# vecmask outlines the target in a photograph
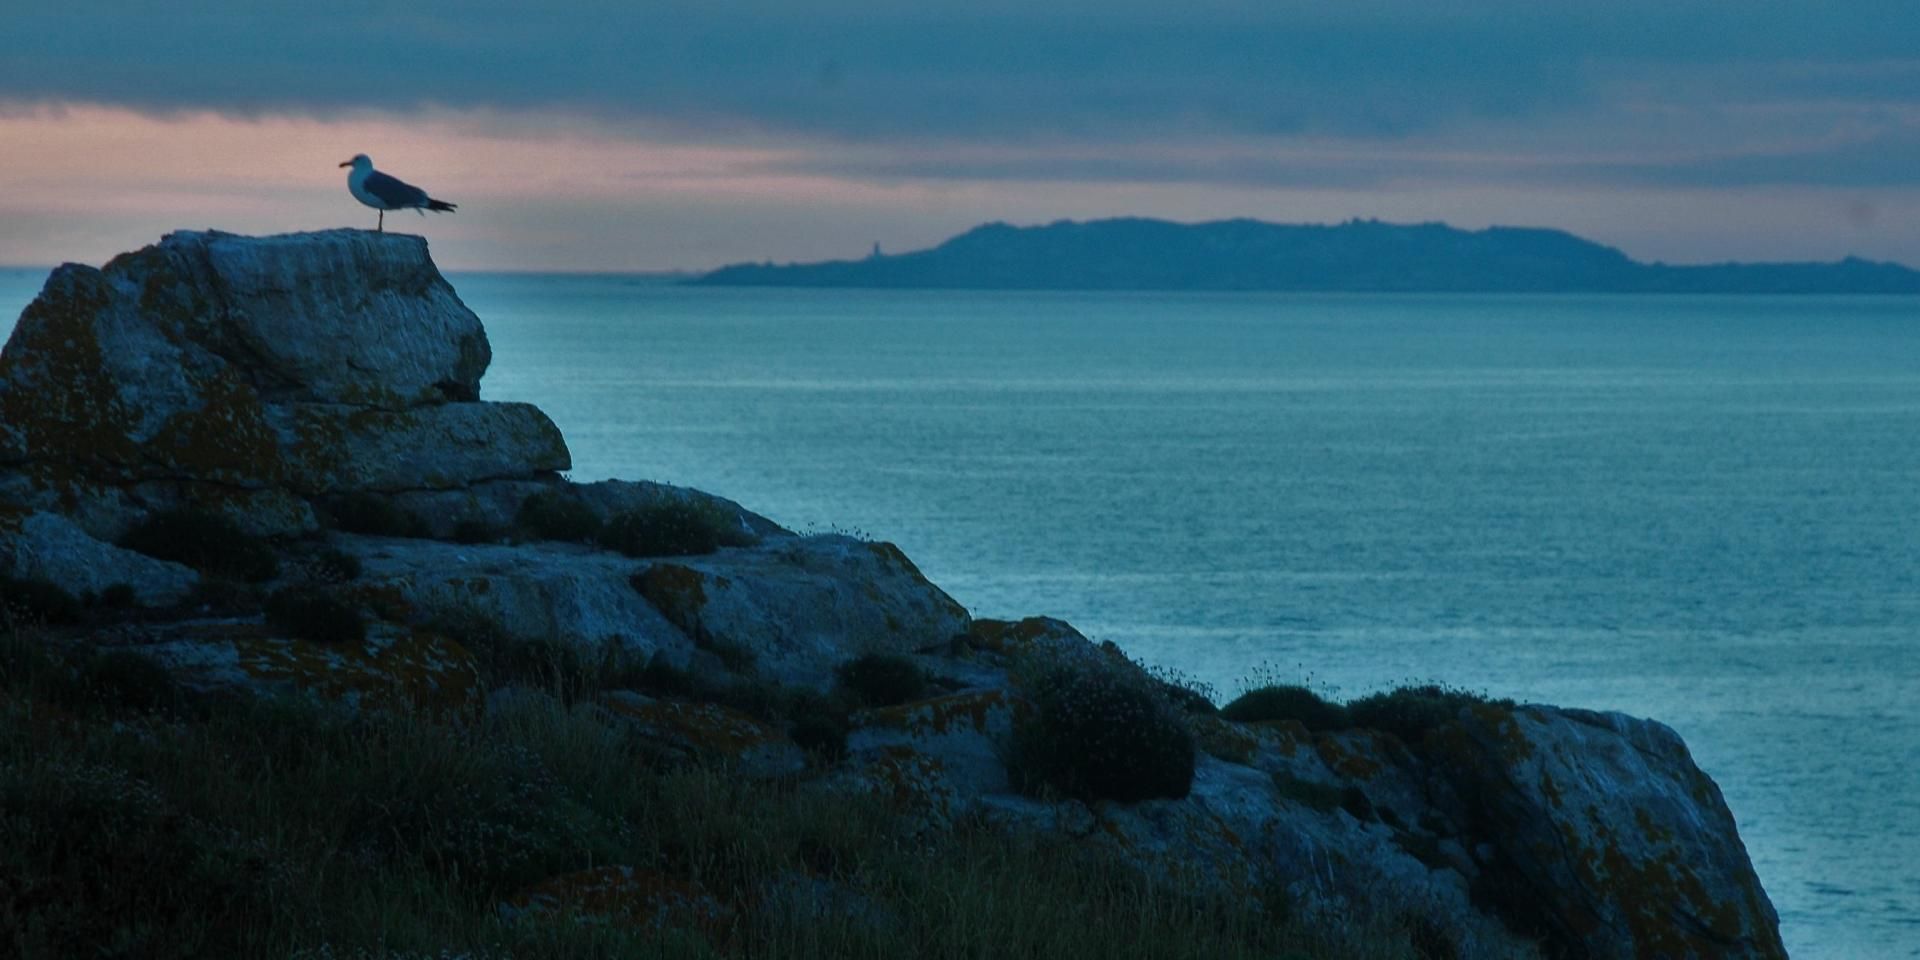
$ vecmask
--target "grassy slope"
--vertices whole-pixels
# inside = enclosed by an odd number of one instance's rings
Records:
[[[1012,840],[980,830],[911,838],[888,810],[791,785],[749,783],[716,769],[668,763],[581,704],[550,696],[519,697],[475,725],[415,714],[352,717],[304,702],[194,702],[138,658],[49,643],[37,630],[0,633],[0,954],[29,958],[91,956],[186,957],[1003,957],[1414,958],[1407,932],[1390,923],[1300,923],[1274,919],[1285,911],[1195,900],[1082,850]],[[729,920],[690,928],[620,926],[555,916],[502,920],[495,905],[518,890],[559,873],[621,863],[697,884],[735,908]],[[862,909],[825,914],[761,901],[769,877],[829,880],[861,897]],[[577,695],[577,679],[554,689]]]

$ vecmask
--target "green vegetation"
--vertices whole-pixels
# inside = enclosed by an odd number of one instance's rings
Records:
[[[1036,709],[1016,721],[1009,767],[1027,791],[1051,790],[1084,799],[1109,799],[1128,802],[1160,797],[1181,798],[1189,793],[1198,752],[1194,735],[1183,712],[1170,702],[1157,683],[1118,670],[1063,663],[1044,666],[1025,684]]]
[[[1510,700],[1494,700],[1480,694],[1435,684],[1423,684],[1402,687],[1354,700],[1346,706],[1354,726],[1391,733],[1409,745],[1418,745],[1428,732],[1455,720],[1463,707],[1489,704],[1510,710],[1515,704]]]
[[[287,636],[320,644],[349,644],[364,641],[366,633],[366,624],[358,608],[334,592],[319,584],[298,584],[277,590],[266,599],[264,611],[267,624]]]
[[[837,670],[837,677],[841,685],[854,695],[862,705],[869,707],[890,706],[922,699],[927,696],[928,682],[926,675],[912,658],[897,654],[871,653],[842,664]]]
[[[742,527],[737,516],[715,503],[690,499],[670,499],[617,514],[608,521],[597,537],[601,545],[634,557],[653,557],[709,554],[721,548],[752,545],[757,539]]]
[[[1293,685],[1268,685],[1249,690],[1221,709],[1220,714],[1223,718],[1237,722],[1298,721],[1310,731],[1325,731],[1346,729],[1352,725],[1346,708],[1323,699],[1305,686]]]
[[[569,489],[559,488],[535,493],[523,500],[516,516],[516,523],[529,538],[537,540],[555,540],[577,542],[590,542],[598,536],[602,528],[602,521],[596,512]]]
[[[273,579],[278,574],[278,563],[271,545],[264,539],[245,533],[234,521],[222,514],[195,508],[180,508],[157,512],[148,516],[121,539],[122,546],[150,556],[183,564],[211,576],[255,583]]]
[[[1355,699],[1343,705],[1326,700],[1304,685],[1270,684],[1253,687],[1220,710],[1221,717],[1237,722],[1250,723],[1292,720],[1299,722],[1311,732],[1334,732],[1357,729],[1375,730],[1391,734],[1410,746],[1419,746],[1429,732],[1456,720],[1462,707],[1485,705],[1508,709],[1515,707],[1513,700],[1491,698],[1479,693],[1432,683],[1406,685]]]
[[[412,538],[425,538],[431,535],[429,524],[418,513],[398,507],[390,497],[370,492],[355,492],[335,499],[327,505],[326,510],[334,528],[345,532],[367,535]]]
[[[890,807],[792,782],[756,783],[707,765],[666,764],[587,703],[570,704],[550,690],[508,700],[477,722],[402,713],[353,714],[304,700],[207,700],[184,712],[185,694],[136,654],[51,648],[37,635],[0,634],[0,951],[29,960],[80,956],[378,958],[484,957],[529,960],[632,957],[959,958],[1002,956],[1102,960],[1118,957],[1409,960],[1416,956],[1399,921],[1305,924],[1285,918],[1285,905],[1199,897],[1125,866],[1097,847],[1070,841],[1020,840],[970,826],[904,843]],[[669,913],[661,924],[582,923],[566,915],[504,916],[497,906],[532,885],[573,872],[616,863],[706,893],[726,910],[708,923]],[[843,891],[858,907],[843,910],[815,897],[767,897],[769,878]]]

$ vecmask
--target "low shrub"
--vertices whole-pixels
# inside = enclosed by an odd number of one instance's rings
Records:
[[[757,539],[742,527],[738,517],[718,505],[704,501],[672,499],[623,512],[610,519],[597,536],[603,546],[634,557],[678,556],[707,554],[728,546],[748,546]]]
[[[1221,709],[1219,714],[1226,719],[1242,723],[1291,720],[1298,721],[1310,731],[1328,731],[1344,729],[1352,725],[1346,707],[1325,700],[1306,687],[1295,685],[1271,685],[1249,690]]]
[[[1182,799],[1190,791],[1197,755],[1196,741],[1184,715],[1150,683],[1112,670],[1056,665],[1044,670],[1026,686],[1036,708],[1016,721],[1009,767],[1025,790],[1051,789],[1086,800],[1103,799],[1131,802],[1160,797]]]
[[[358,608],[333,592],[314,584],[301,584],[284,588],[273,593],[265,603],[266,620],[270,626],[295,638],[322,644],[356,643],[365,640],[366,624]]]
[[[0,577],[0,609],[12,623],[72,624],[79,621],[83,614],[81,604],[71,593],[55,584],[42,580]]]
[[[431,535],[429,524],[417,513],[400,507],[389,497],[369,492],[355,492],[337,498],[325,507],[335,528],[346,532],[367,535],[412,538],[425,538]]]
[[[840,665],[836,672],[839,682],[866,707],[890,706],[922,699],[927,695],[928,683],[926,675],[913,659],[899,654],[870,653]]]
[[[523,500],[516,516],[516,522],[528,537],[538,540],[554,540],[590,543],[601,532],[602,522],[597,513],[579,497],[566,489],[554,489],[537,492]]]
[[[254,583],[272,580],[278,574],[278,562],[271,546],[265,539],[247,534],[232,520],[221,514],[196,508],[180,508],[153,513],[122,537],[121,546],[150,556],[183,564],[207,574]]]
[[[1510,708],[1514,705],[1512,700],[1495,700],[1479,694],[1435,684],[1425,684],[1403,687],[1353,700],[1347,706],[1352,726],[1390,733],[1409,745],[1418,745],[1429,732],[1454,721],[1463,707],[1479,704],[1490,704]]]

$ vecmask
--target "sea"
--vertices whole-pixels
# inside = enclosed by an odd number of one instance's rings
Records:
[[[486,323],[495,356],[482,397],[539,404],[567,435],[577,480],[650,478],[721,493],[797,531],[842,531],[895,542],[976,617],[1053,616],[1229,698],[1251,684],[1298,681],[1340,698],[1430,680],[1516,700],[1622,711],[1671,724],[1723,791],[1796,959],[1920,958],[1920,298],[1339,295],[722,289],[616,275],[453,274],[456,289]],[[15,317],[45,274],[0,271],[0,317]]]

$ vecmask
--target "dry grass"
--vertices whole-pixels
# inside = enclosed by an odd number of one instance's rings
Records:
[[[97,670],[98,656],[77,647],[55,655],[37,634],[0,635],[0,956],[559,958],[666,957],[843,958],[1320,958],[1358,960],[1414,957],[1405,930],[1393,925],[1285,922],[1283,904],[1198,900],[1081,846],[1013,839],[979,828],[921,837],[904,832],[889,810],[799,783],[752,783],[713,767],[666,765],[584,701],[540,693],[513,698],[470,726],[413,714],[356,716],[304,701],[216,702],[169,694],[136,669]],[[695,883],[732,909],[723,923],[684,927],[595,923],[562,916],[503,919],[497,904],[517,890],[555,875],[616,863]]]

